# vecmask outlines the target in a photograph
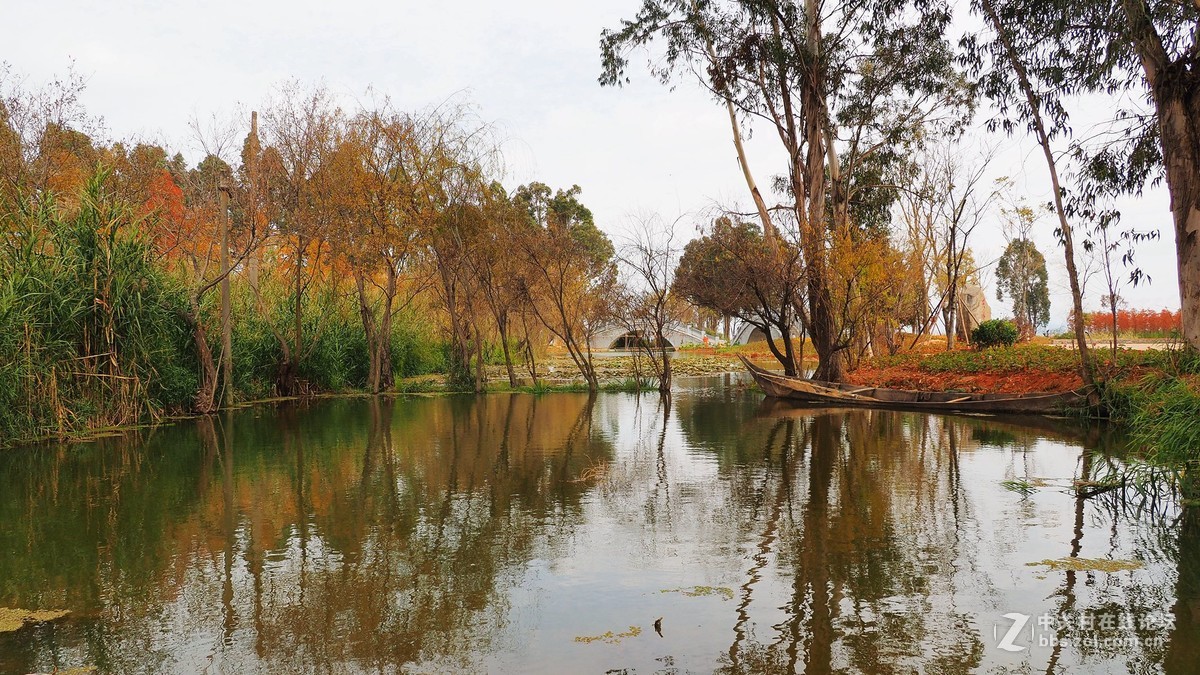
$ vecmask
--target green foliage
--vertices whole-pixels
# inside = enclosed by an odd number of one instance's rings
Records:
[[[1132,384],[1118,383],[1105,389],[1105,402],[1111,417],[1122,422],[1129,428],[1131,440],[1146,451],[1150,462],[1175,469],[1187,498],[1200,498],[1200,423],[1200,381],[1194,376],[1155,372]]]
[[[1017,320],[1032,330],[1049,322],[1050,302],[1048,292],[1048,275],[1044,257],[1030,240],[1022,238],[1011,241],[1000,258],[997,268],[997,298],[1003,300],[1006,293],[1013,301],[1013,310]]]
[[[747,222],[735,223],[728,218],[722,217],[714,221],[710,232],[688,243],[685,247],[676,272],[672,291],[698,306],[710,309],[722,315],[742,316],[754,313],[759,303],[752,280],[757,278],[753,262],[765,256],[766,250],[761,230],[755,225]]]
[[[566,190],[559,189],[552,194],[549,186],[539,182],[532,182],[527,185],[519,186],[514,193],[513,202],[527,213],[531,225],[552,230],[565,229],[576,244],[584,251],[591,265],[597,269],[605,267],[612,259],[615,249],[609,237],[595,225],[593,213],[577,199],[583,190],[577,184]]]
[[[0,392],[0,445],[98,428],[138,423],[156,418],[168,411],[189,409],[199,385],[199,366],[190,329],[184,319],[189,303],[181,281],[167,272],[132,207],[108,188],[108,173],[101,170],[88,182],[69,211],[48,195],[20,202],[0,216]],[[365,333],[351,298],[331,295],[319,300],[323,312],[308,312],[305,327],[306,349],[299,372],[311,391],[342,391],[365,387],[368,367]],[[291,298],[286,292],[267,292],[268,311],[261,313],[246,291],[238,294],[233,335],[235,388],[241,400],[271,396],[282,351],[272,326],[289,325]],[[395,375],[402,377],[444,370],[444,359],[430,323],[402,314],[394,321],[390,349]],[[216,294],[209,294],[200,310],[203,324],[217,326]],[[219,354],[219,331],[209,329],[208,337],[213,354]]]
[[[397,378],[446,372],[447,364],[439,339],[432,325],[428,321],[424,321],[412,313],[399,315],[393,324],[391,347],[391,356],[394,373]]]
[[[981,323],[973,330],[971,335],[973,343],[984,349],[1000,346],[1010,347],[1015,344],[1019,336],[1017,328],[1011,321],[1000,319],[992,319]]]
[[[1047,345],[1027,345],[1001,346],[979,351],[960,350],[941,352],[929,355],[907,354],[877,357],[872,362],[876,367],[905,366],[914,366],[925,372],[938,373],[1018,372],[1032,370],[1050,372],[1071,372],[1079,370],[1078,356],[1075,351]],[[1119,349],[1114,359],[1109,349],[1097,348],[1095,355],[1097,361],[1110,371],[1125,371],[1137,367],[1154,367],[1167,358],[1162,352]]]
[[[58,208],[54,200],[43,194],[38,203],[21,202],[16,211],[0,218],[0,227],[7,235],[0,248],[0,378],[0,440],[68,433],[82,429],[133,423],[186,404],[195,387],[194,369],[189,368],[190,348],[180,312],[184,304],[183,290],[159,268],[133,210],[106,187],[107,172],[100,171],[88,181],[72,214]]]
[[[1009,479],[1001,482],[1001,484],[1006,490],[1018,493],[1024,496],[1028,496],[1036,492],[1036,488],[1029,481],[1022,479]]]
[[[353,298],[330,295],[317,301],[322,311],[306,313],[304,329],[306,349],[298,370],[309,391],[346,391],[366,388],[369,365],[366,337]],[[264,295],[271,306],[267,316],[253,310],[253,301],[247,292],[239,304],[244,310],[235,312],[233,338],[235,386],[243,400],[271,397],[282,354],[280,344],[272,329],[272,324],[278,329],[291,321],[292,301],[291,296],[265,288]],[[390,350],[394,377],[401,378],[445,371],[446,360],[443,348],[429,323],[412,314],[399,314],[393,321]]]

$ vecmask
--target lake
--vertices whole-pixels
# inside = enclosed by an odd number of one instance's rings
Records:
[[[0,674],[89,667],[104,673],[468,672],[515,673],[738,673],[1199,672],[1200,668],[1200,527],[1170,498],[1114,489],[1081,499],[1075,480],[1098,481],[1121,466],[1121,440],[1103,428],[1041,417],[1018,420],[892,412],[806,409],[765,400],[738,376],[682,380],[671,401],[625,393],[347,398],[267,405],[87,443],[27,448],[0,454],[0,607],[69,610],[67,617],[0,633]]]

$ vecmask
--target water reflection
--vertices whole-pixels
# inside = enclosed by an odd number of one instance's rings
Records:
[[[396,672],[913,672],[1192,672],[1199,661],[1200,541],[1195,516],[1158,502],[1154,513],[1115,490],[1085,500],[1075,481],[1094,481],[1113,459],[1111,434],[1059,422],[795,408],[765,403],[733,381],[715,381],[671,398],[572,394],[343,400],[252,410],[165,427],[140,438],[43,449],[0,456],[0,607],[69,608],[68,620],[0,634],[0,672],[34,672],[93,664],[104,672]],[[997,648],[1013,614],[1054,617],[1164,615],[1171,623],[1100,632],[1077,624],[1029,625],[1012,652]],[[1028,563],[1067,558],[1141,561],[1134,571],[1060,570]],[[1005,478],[1037,485],[1029,496],[1004,488]],[[1102,642],[1097,637],[1137,637],[1138,644]]]

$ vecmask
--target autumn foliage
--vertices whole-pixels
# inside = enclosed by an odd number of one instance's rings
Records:
[[[1117,333],[1147,337],[1163,337],[1178,334],[1181,328],[1181,314],[1179,310],[1169,310],[1164,308],[1159,310],[1143,309],[1119,309],[1117,313]],[[1085,314],[1086,326],[1092,333],[1112,333],[1113,318],[1111,312],[1104,311]]]

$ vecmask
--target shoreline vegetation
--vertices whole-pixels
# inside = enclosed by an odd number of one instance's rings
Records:
[[[962,231],[902,231],[892,191],[858,205],[811,170],[811,184],[790,186],[797,205],[835,216],[828,230],[820,217],[801,219],[811,231],[793,231],[761,209],[762,225],[725,215],[696,225],[702,235],[687,242],[657,215],[629,223],[630,235],[615,244],[597,224],[577,185],[558,189],[536,181],[510,188],[501,184],[499,145],[467,105],[403,112],[384,100],[369,107],[340,105],[327,90],[286,84],[264,113],[262,131],[254,112],[239,153],[209,154],[194,165],[156,144],[97,141],[98,125],[77,105],[82,83],[71,79],[38,94],[6,82],[0,68],[0,447],[49,438],[67,439],[232,408],[241,402],[362,393],[671,391],[672,377],[737,372],[738,354],[781,365],[785,374],[892,387],[973,391],[1060,391],[1086,385],[1098,392],[1091,413],[1125,424],[1150,458],[1188,476],[1199,475],[1200,356],[1180,348],[1141,352],[1090,344],[1083,331],[1083,306],[1075,298],[1075,349],[1012,343],[1048,322],[1044,263],[1026,236],[1013,240],[997,272],[1013,285],[1015,326],[994,336],[1010,346],[978,350],[955,348],[967,297],[983,292]],[[1189,316],[1115,309],[1092,323],[1147,332],[1188,331]],[[740,324],[768,337],[743,347],[665,350],[680,323],[710,340]],[[617,330],[602,342],[633,348],[631,357],[592,352],[600,328]],[[1005,215],[1028,230],[1037,216],[1024,207]],[[817,196],[829,193],[844,202],[825,206]],[[928,337],[942,323],[944,339]]]

